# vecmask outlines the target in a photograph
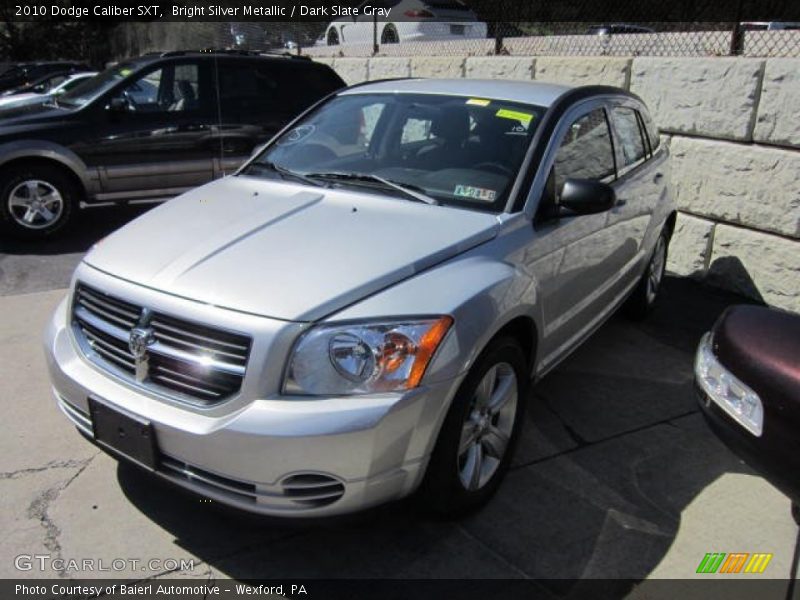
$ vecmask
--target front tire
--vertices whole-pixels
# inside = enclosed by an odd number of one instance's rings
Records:
[[[669,237],[668,232],[665,230],[661,232],[647,266],[638,284],[624,306],[625,314],[635,320],[640,320],[646,317],[652,309],[656,301],[662,284],[666,266],[668,251]]]
[[[41,240],[52,236],[65,228],[70,221],[78,203],[78,191],[68,175],[58,168],[46,165],[31,165],[15,169],[7,169],[0,174],[0,229],[10,236],[26,240]]]
[[[507,471],[523,420],[527,387],[527,373],[525,356],[519,343],[514,338],[502,337],[490,343],[473,366],[458,391],[445,419],[418,495],[425,508],[444,516],[458,516],[475,510],[488,502],[498,488]]]

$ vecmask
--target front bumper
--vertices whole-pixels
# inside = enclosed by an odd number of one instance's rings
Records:
[[[282,398],[275,396],[240,398],[226,407],[205,411],[168,403],[109,375],[81,356],[69,326],[68,303],[65,299],[55,312],[45,334],[45,352],[56,400],[63,413],[87,436],[94,437],[87,403],[90,396],[113,407],[152,422],[160,455],[154,475],[222,504],[256,513],[287,517],[328,516],[356,511],[411,494],[421,481],[440,426],[459,383],[458,379],[420,387],[410,392],[339,398]]]
[[[798,436],[796,432],[783,431],[780,419],[769,418],[771,413],[767,411],[764,426],[764,434],[758,438],[747,431],[716,404],[699,386],[695,384],[695,390],[700,408],[705,419],[711,429],[732,451],[795,502],[800,504],[800,456],[797,452]]]

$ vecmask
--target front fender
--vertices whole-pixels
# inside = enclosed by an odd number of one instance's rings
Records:
[[[492,257],[492,252],[499,244],[495,240],[394,286],[360,302],[329,318],[328,321],[421,315],[446,314],[453,316],[455,324],[426,372],[425,381],[433,383],[460,377],[468,371],[486,345],[501,329],[515,318],[523,316],[532,320],[537,338],[542,330],[540,312],[537,307],[538,285],[532,276],[509,263]]]
[[[70,149],[53,142],[42,140],[18,140],[0,144],[0,167],[9,162],[17,159],[38,158],[51,160],[59,163],[72,171],[80,180],[85,190],[91,194],[94,190],[94,186],[89,174],[88,168],[81,158]]]

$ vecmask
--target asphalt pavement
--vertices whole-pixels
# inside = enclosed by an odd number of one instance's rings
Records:
[[[457,522],[430,518],[411,501],[391,504],[354,517],[297,523],[232,514],[179,492],[126,465],[120,465],[85,441],[58,411],[51,394],[39,341],[49,314],[65,294],[72,270],[90,245],[143,210],[99,210],[62,240],[40,245],[0,242],[0,394],[5,412],[0,428],[0,577],[85,577],[93,574],[64,568],[17,570],[16,556],[40,554],[67,559],[134,559],[141,562],[112,573],[115,578],[158,579],[179,577],[220,578],[528,578],[545,597],[567,597],[581,589],[582,580],[606,579],[605,595],[647,597],[657,579],[691,579],[706,552],[767,552],[774,557],[761,577],[781,579],[771,597],[793,597],[797,563],[798,530],[790,514],[790,501],[741,462],[711,434],[698,412],[692,386],[692,360],[697,341],[727,305],[743,300],[679,278],[667,277],[656,311],[641,324],[616,316],[533,390],[521,440],[512,469],[497,496],[481,511]],[[164,559],[195,561],[183,569]]]

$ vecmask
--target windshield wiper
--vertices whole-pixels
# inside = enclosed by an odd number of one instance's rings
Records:
[[[326,173],[312,173],[305,175],[310,178],[330,179],[344,181],[359,181],[373,183],[378,183],[385,187],[390,188],[401,193],[410,199],[432,205],[439,205],[438,201],[424,193],[423,189],[416,186],[405,184],[401,184],[396,182],[373,174],[350,172],[330,172]]]
[[[269,161],[264,162],[256,162],[250,165],[247,170],[254,168],[260,168],[272,171],[278,173],[282,179],[294,179],[316,187],[324,187],[321,183],[305,175],[298,173]]]

